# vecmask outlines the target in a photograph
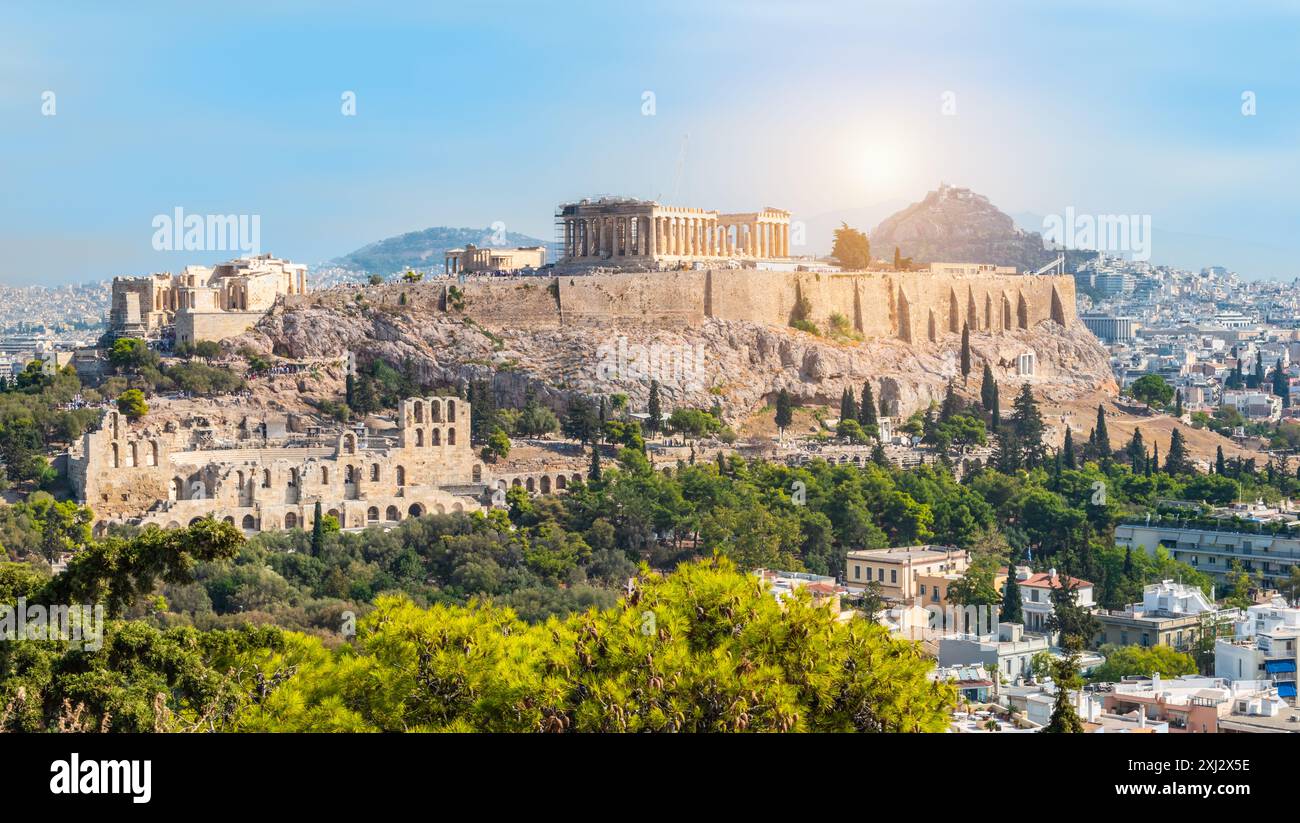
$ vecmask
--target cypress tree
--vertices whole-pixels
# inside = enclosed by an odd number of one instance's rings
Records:
[[[320,557],[323,551],[324,535],[324,529],[321,500],[317,500],[314,507],[314,520],[312,532],[310,549],[313,556]]]
[[[1077,463],[1072,436],[1072,431],[1067,424],[1062,451],[1064,465],[1066,469],[1073,470],[1077,468]]]
[[[599,448],[598,444],[592,442],[592,450],[590,466],[588,477],[591,482],[598,482],[601,478],[601,470]]]
[[[1135,474],[1144,473],[1147,454],[1144,442],[1139,428],[1135,427],[1133,435],[1125,449],[1126,453],[1129,458]]]
[[[1190,460],[1187,453],[1183,435],[1179,429],[1175,428],[1171,435],[1171,439],[1165,465],[1165,471],[1172,475],[1186,473],[1190,470]]]
[[[1054,662],[1053,678],[1056,688],[1054,707],[1049,724],[1042,730],[1046,733],[1083,733],[1083,725],[1073,705],[1071,692],[1080,689],[1083,685],[1078,666],[1078,638],[1071,637],[1062,639],[1067,651],[1065,657]]]
[[[856,420],[858,415],[857,408],[853,392],[851,388],[845,388],[842,393],[840,411],[840,420]]]
[[[776,403],[775,423],[779,429],[783,430],[787,428],[792,421],[792,406],[791,399],[787,390],[783,388],[779,392]]]
[[[1180,388],[1176,391],[1175,402],[1175,416],[1180,419],[1183,415],[1183,396]]]
[[[1158,443],[1153,443],[1152,455],[1148,463],[1146,472],[1147,476],[1153,475],[1155,471],[1159,470],[1159,462]]]
[[[1214,472],[1223,477],[1226,473],[1225,459],[1222,447],[1220,444],[1216,450],[1216,455],[1214,468]]]
[[[991,397],[992,404],[990,409],[991,413],[991,430],[995,432],[999,431],[1001,427],[1001,420],[999,390],[997,384],[993,382]]]
[[[968,379],[971,369],[971,361],[969,339],[969,324],[964,321],[962,332],[961,357],[961,368],[964,385]]]
[[[874,427],[878,425],[878,420],[876,408],[876,404],[871,387],[870,382],[864,382],[859,410],[859,422],[865,430],[869,431],[868,427]]]
[[[945,422],[949,421],[953,416],[959,412],[959,402],[955,392],[951,379],[947,385],[944,400],[941,408],[939,417],[940,421]]]
[[[647,423],[651,432],[658,433],[662,427],[662,416],[660,403],[659,386],[657,380],[652,380],[650,387],[647,408],[648,419]]]
[[[981,404],[986,411],[992,411],[996,401],[996,383],[989,363],[985,360],[982,378],[981,391]]]
[[[1106,426],[1106,416],[1103,408],[1100,403],[1097,408],[1097,417],[1095,429],[1096,448],[1101,458],[1108,458],[1112,455],[1109,435]]]
[[[1024,623],[1021,595],[1016,578],[1014,556],[1008,566],[1008,577],[1004,587],[1000,618],[1001,622]]]

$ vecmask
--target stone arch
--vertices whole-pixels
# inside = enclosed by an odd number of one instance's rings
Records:
[[[332,508],[328,510],[327,515],[334,517],[338,522],[341,527],[344,522],[344,518],[340,512],[337,508]]]
[[[168,522],[165,528],[168,530],[180,529],[180,525],[177,521],[173,520]]]
[[[568,481],[565,475],[560,474],[555,477],[555,485],[558,491],[567,489]]]
[[[430,401],[430,421],[435,423],[442,422],[442,408],[441,401],[434,399]]]
[[[453,513],[463,513],[464,509],[461,503],[454,503],[452,506]]]
[[[396,485],[401,487],[406,485],[406,475],[404,466],[398,465],[395,470],[396,476]]]
[[[530,476],[526,480],[525,487],[528,492],[531,493],[535,491],[536,486],[534,478]]]
[[[453,427],[449,427],[447,433],[447,444],[451,446],[456,445],[456,429]]]
[[[543,475],[540,480],[540,489],[543,494],[549,494],[551,491],[551,480],[549,476]]]
[[[375,506],[369,506],[366,512],[366,516],[367,522],[377,522],[379,518],[379,509]]]
[[[135,467],[140,465],[138,443],[137,441],[133,441],[129,444],[128,457],[129,461],[127,465],[130,467]]]
[[[482,465],[475,463],[472,468],[472,482],[482,482]]]
[[[400,511],[394,504],[387,507],[385,514],[385,519],[390,522],[398,522],[401,518]]]
[[[370,465],[370,480],[373,482],[378,482],[381,478],[381,470],[380,466],[377,462]]]
[[[115,469],[120,467],[120,453],[119,444],[114,441],[111,445],[111,467]]]
[[[284,516],[284,525],[286,529],[293,529],[297,527],[298,523],[298,519],[296,513],[290,512]]]
[[[256,528],[256,521],[253,515],[247,513],[242,520],[242,528],[245,530],[252,530]]]
[[[321,466],[321,481],[322,485],[329,485],[329,466]]]
[[[1029,329],[1029,314],[1027,302],[1022,291],[1018,293],[1016,314],[1017,312],[1017,327],[1021,329]]]
[[[575,473],[571,475],[571,483],[579,483],[582,481],[582,477],[579,473]]]
[[[424,447],[424,430],[421,428],[417,428],[415,433],[416,435],[416,441],[415,445],[418,447]]]
[[[263,469],[262,488],[270,489],[272,485],[272,473],[270,469]]]
[[[517,477],[511,480],[511,488],[522,488],[522,481]]]
[[[434,507],[434,514],[442,515],[446,514],[446,510],[444,505],[440,504],[436,504]]]
[[[171,481],[168,488],[169,500],[184,500],[184,480],[180,477],[176,475]]]
[[[419,423],[424,423],[424,410],[423,401],[419,400],[415,400],[413,404],[413,414],[414,422]]]
[[[453,399],[447,399],[447,422],[452,423],[456,422],[456,401]]]
[[[414,503],[409,507],[408,512],[411,517],[421,517],[424,513],[424,507],[418,503]]]
[[[430,447],[441,446],[441,430],[437,428],[433,428],[430,432],[431,436],[430,441]]]
[[[356,435],[349,433],[344,435],[343,441],[344,453],[349,454],[354,454],[356,450]]]
[[[196,516],[189,521],[189,526],[193,526],[203,521],[205,518],[201,516]]]
[[[233,516],[228,515],[224,517],[222,522],[233,526],[235,522]]]

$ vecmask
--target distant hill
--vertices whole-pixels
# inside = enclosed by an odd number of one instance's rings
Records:
[[[387,275],[414,269],[428,270],[442,267],[446,250],[473,244],[480,247],[497,246],[548,246],[548,261],[554,261],[552,245],[542,240],[515,232],[505,232],[503,237],[496,234],[492,228],[468,228],[432,227],[420,231],[410,232],[375,242],[330,262],[337,267],[374,274]]]
[[[933,262],[964,263],[984,263],[1016,267],[1022,271],[1032,271],[1056,258],[1057,252],[1046,250],[1040,233],[1017,228],[1012,218],[990,203],[988,198],[966,189],[942,184],[937,190],[929,192],[924,199],[884,219],[869,236],[873,257],[891,260],[895,246],[906,257],[921,265]]]

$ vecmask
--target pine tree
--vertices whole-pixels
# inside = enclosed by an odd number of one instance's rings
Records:
[[[1214,471],[1217,475],[1222,476],[1226,475],[1226,469],[1224,453],[1221,445],[1219,445],[1216,450],[1216,455]]]
[[[962,334],[961,357],[961,369],[964,385],[968,379],[971,369],[971,361],[969,335],[969,326],[968,322],[963,322]]]
[[[1067,469],[1073,470],[1077,468],[1077,463],[1071,429],[1067,424],[1062,451],[1064,467]]]
[[[783,388],[779,392],[776,403],[776,407],[775,422],[778,428],[782,430],[788,428],[792,421],[792,404],[790,396],[787,390]]]
[[[1104,459],[1109,458],[1112,454],[1109,436],[1106,425],[1106,416],[1103,407],[1099,404],[1097,408],[1097,418],[1095,428],[1095,445],[1098,452],[1098,456]]]
[[[1045,447],[1042,440],[1044,425],[1030,386],[1025,383],[1013,406],[1012,423],[1022,456],[1021,461],[1026,468],[1033,468],[1042,465],[1045,458]]]
[[[600,481],[601,477],[601,471],[599,445],[593,442],[592,447],[590,466],[588,477],[589,481],[594,482]]]
[[[1190,460],[1186,448],[1183,435],[1179,429],[1175,428],[1172,433],[1168,452],[1165,464],[1165,471],[1171,475],[1187,473],[1191,470]]]
[[[996,383],[989,363],[985,360],[982,378],[981,389],[981,404],[986,412],[991,412],[995,406],[996,400]]]
[[[323,551],[324,545],[324,527],[321,501],[317,500],[314,507],[314,519],[310,546],[311,554],[316,557],[320,557]]]
[[[662,413],[660,403],[659,385],[657,380],[652,380],[650,387],[647,405],[647,411],[648,417],[647,424],[651,432],[656,434],[660,432],[662,428]]]
[[[878,420],[875,401],[870,382],[864,382],[859,410],[859,422],[865,431],[869,431],[878,426]]]
[[[1024,623],[1021,595],[1016,577],[1016,567],[1014,556],[1008,566],[1008,577],[1004,585],[1003,597],[999,621],[1010,623]]]

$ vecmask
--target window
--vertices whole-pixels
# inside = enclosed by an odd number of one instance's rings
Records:
[[[927,588],[926,584],[920,584],[920,594],[923,596],[927,594]]]
[[[853,568],[854,574],[854,580],[861,580],[861,569],[860,565],[855,564]]]
[[[897,584],[897,569],[890,569],[890,580],[891,584]]]
[[[878,574],[876,579],[880,582],[884,582],[884,573],[885,571],[883,567],[877,569]]]

